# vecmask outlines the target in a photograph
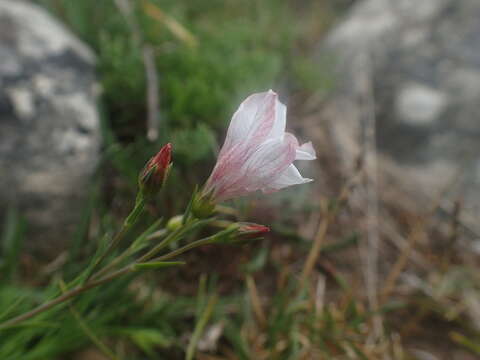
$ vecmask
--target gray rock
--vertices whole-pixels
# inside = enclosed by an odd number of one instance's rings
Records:
[[[323,114],[347,172],[353,167],[355,159],[362,149],[362,133],[365,117],[373,113],[376,123],[376,138],[381,176],[389,177],[414,194],[418,205],[433,205],[420,195],[425,193],[430,200],[446,190],[448,200],[463,198],[468,213],[475,219],[480,215],[480,123],[479,119],[480,89],[480,0],[362,0],[355,5],[344,20],[333,29],[319,49],[319,60],[334,63],[338,86],[326,104]],[[480,230],[479,222],[474,220],[469,224]]]
[[[96,106],[97,85],[94,72],[95,59],[91,51],[43,9],[27,2],[0,0],[0,212],[4,212],[9,205],[17,206],[26,217],[29,224],[28,246],[43,251],[53,247],[57,253],[59,244],[65,245],[78,221],[90,178],[98,162],[100,142],[99,115]]]

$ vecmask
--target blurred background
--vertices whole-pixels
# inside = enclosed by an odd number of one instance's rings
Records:
[[[56,310],[0,337],[0,359],[198,359],[202,360],[321,359],[448,359],[461,360],[480,359],[480,222],[480,124],[477,118],[480,101],[480,4],[477,0],[209,0],[0,0],[0,320],[29,309],[57,291],[59,279],[70,279],[86,266],[102,239],[115,233],[134,202],[139,170],[164,143],[172,142],[174,167],[167,184],[156,202],[149,204],[142,226],[182,213],[195,186],[203,184],[211,171],[233,111],[248,94],[274,89],[288,108],[287,128],[303,142],[312,140],[319,160],[298,166],[315,182],[267,196],[256,195],[226,204],[231,218],[269,225],[272,230],[265,239],[242,245],[207,246],[185,256],[186,266],[123,279],[89,292],[75,300],[75,311]]]

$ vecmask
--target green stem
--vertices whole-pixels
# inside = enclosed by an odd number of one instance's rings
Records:
[[[129,248],[126,250],[120,255],[114,259],[107,265],[94,274],[90,278],[96,279],[102,276],[106,273],[111,270],[117,265],[119,264],[129,256],[134,253],[133,248]]]
[[[143,211],[145,204],[145,200],[143,196],[139,193],[136,200],[135,206],[124,222],[120,231],[118,232],[110,243],[108,247],[101,256],[96,259],[90,270],[88,275],[85,280],[86,283],[95,273],[97,269],[106,258],[120,243],[131,228],[138,220]]]
[[[105,356],[112,360],[119,360],[115,353],[108,348],[96,335],[88,325],[83,319],[80,314],[71,303],[68,306],[71,313],[77,322],[79,327],[85,334],[99,349],[99,350],[103,352]],[[59,285],[63,293],[67,292],[66,288],[66,284],[61,280]]]
[[[132,255],[140,249],[137,242],[143,235],[133,242],[131,244],[125,251],[115,258],[109,263],[92,276],[93,279],[98,278],[102,276],[107,273],[121,263],[130,256]],[[163,232],[162,235],[164,235],[167,231],[165,228],[154,233],[147,236],[146,235],[147,239],[153,238],[159,236],[159,232]]]
[[[191,243],[186,245],[167,254],[156,258],[151,260],[152,261],[161,261],[169,259],[181,254],[196,247],[200,246],[214,243],[216,239],[215,236],[211,236]],[[149,260],[151,259],[145,259],[147,260],[142,260],[144,261]]]
[[[140,190],[139,192],[136,199],[135,207],[127,217],[124,222],[124,226],[130,227],[134,225],[138,220],[143,211],[146,201],[145,197],[142,194]]]
[[[137,260],[139,262],[144,262],[149,260],[155,256],[157,254],[164,248],[179,238],[184,232],[188,230],[187,225],[184,226],[174,231],[170,234],[163,240],[157,245]]]
[[[144,197],[138,197],[135,207],[125,221],[122,228],[113,239],[108,248],[94,263],[85,282],[60,296],[42,304],[34,309],[2,323],[0,323],[0,330],[14,326],[52,308],[53,307],[89,290],[130,272],[135,271],[134,265],[148,261],[156,262],[165,260],[176,256],[196,247],[216,242],[236,229],[226,230],[209,237],[195,241],[165,255],[155,258],[153,257],[161,250],[187,232],[205,222],[193,223],[188,222],[181,227],[170,234],[156,246],[148,252],[132,263],[120,269],[102,277],[102,275],[111,268],[110,264],[105,268],[96,273],[94,272],[106,257],[120,242],[131,227],[135,224],[143,210],[145,203]],[[130,247],[121,255],[122,261],[130,252]],[[89,279],[93,276],[93,279]]]
[[[152,259],[151,258],[162,248],[166,246],[172,241],[173,241],[179,236],[183,234],[183,230],[188,230],[188,225],[173,232],[156,247],[136,261],[110,274],[100,278],[97,281],[94,277],[91,281],[77,287],[50,301],[45,303],[30,311],[0,324],[0,330],[14,326],[37,315],[86,291],[110,281],[120,276],[135,270],[134,265],[138,263],[142,263],[149,260],[152,262],[156,262],[166,260],[174,257],[196,247],[208,244],[215,243],[219,238],[218,234],[202,239],[196,241],[186,245],[165,255]],[[104,270],[103,269],[98,273],[94,275],[97,276]]]
[[[235,228],[228,228],[213,235],[193,242],[171,252],[165,255],[155,258],[154,261],[159,261],[171,258],[187,251],[193,248],[203,245],[210,244],[221,241],[229,236],[238,230]],[[183,227],[177,230],[171,234],[172,238],[169,236],[157,246],[137,260],[139,262],[145,262],[151,260],[158,252],[161,249],[167,245],[178,237],[184,234],[184,232],[189,231],[188,224]]]
[[[138,259],[137,258],[136,262],[140,263],[148,261],[151,259],[163,249],[176,240],[192,228],[191,223],[188,223],[173,231],[169,234],[162,241],[149,251]],[[115,266],[125,259],[134,252],[132,248],[128,248],[127,250],[115,259],[109,264],[95,274],[94,274],[93,278],[97,278],[101,276],[110,270]]]
[[[209,300],[204,311],[202,313],[197,323],[189,344],[187,350],[186,356],[186,360],[192,360],[194,357],[196,348],[201,336],[203,331],[209,320],[211,316],[217,301],[217,295],[212,295]]]
[[[48,310],[51,308],[93,288],[108,282],[122,275],[129,273],[134,270],[130,265],[97,280],[92,281],[85,284],[77,287],[52,300],[45,303],[30,311],[0,324],[0,330],[2,330],[16,325],[35,316],[36,315]]]

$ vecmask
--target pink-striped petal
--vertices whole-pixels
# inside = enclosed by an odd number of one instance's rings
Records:
[[[290,164],[294,161],[296,154],[296,148],[297,140],[292,134],[285,133],[284,138],[280,139],[268,140],[260,146],[256,152],[249,158],[240,171],[245,173],[248,177],[248,184],[247,189],[253,191],[268,187],[268,184],[278,178]]]
[[[279,138],[283,138],[285,132],[286,124],[286,118],[287,110],[286,106],[279,101],[276,96],[275,103],[275,116],[274,123],[270,132],[268,138],[272,139]]]
[[[276,112],[277,94],[270,90],[269,92],[257,93],[251,95],[242,103],[234,114],[230,123],[225,142],[219,155],[220,157],[229,151],[234,147],[240,145],[253,145],[261,143],[270,133],[276,122]]]
[[[271,182],[265,192],[270,192],[279,190],[289,186],[307,183],[313,181],[313,179],[303,178],[297,168],[292,164],[275,180],[276,181]]]

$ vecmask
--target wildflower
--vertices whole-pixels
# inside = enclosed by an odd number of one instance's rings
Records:
[[[149,160],[140,174],[138,181],[139,183],[140,190],[143,196],[150,197],[158,193],[167,178],[170,167],[172,146],[169,142],[161,148],[158,153]]]
[[[293,163],[294,160],[313,160],[317,157],[310,141],[300,146],[295,136],[285,131],[286,121],[286,106],[279,101],[276,93],[271,90],[267,92],[253,94],[243,101],[231,119],[225,142],[219,154],[217,162],[202,192],[202,197],[210,202],[216,203],[244,195],[259,190],[265,193],[273,192],[289,186],[309,182],[313,179],[303,178]]]

